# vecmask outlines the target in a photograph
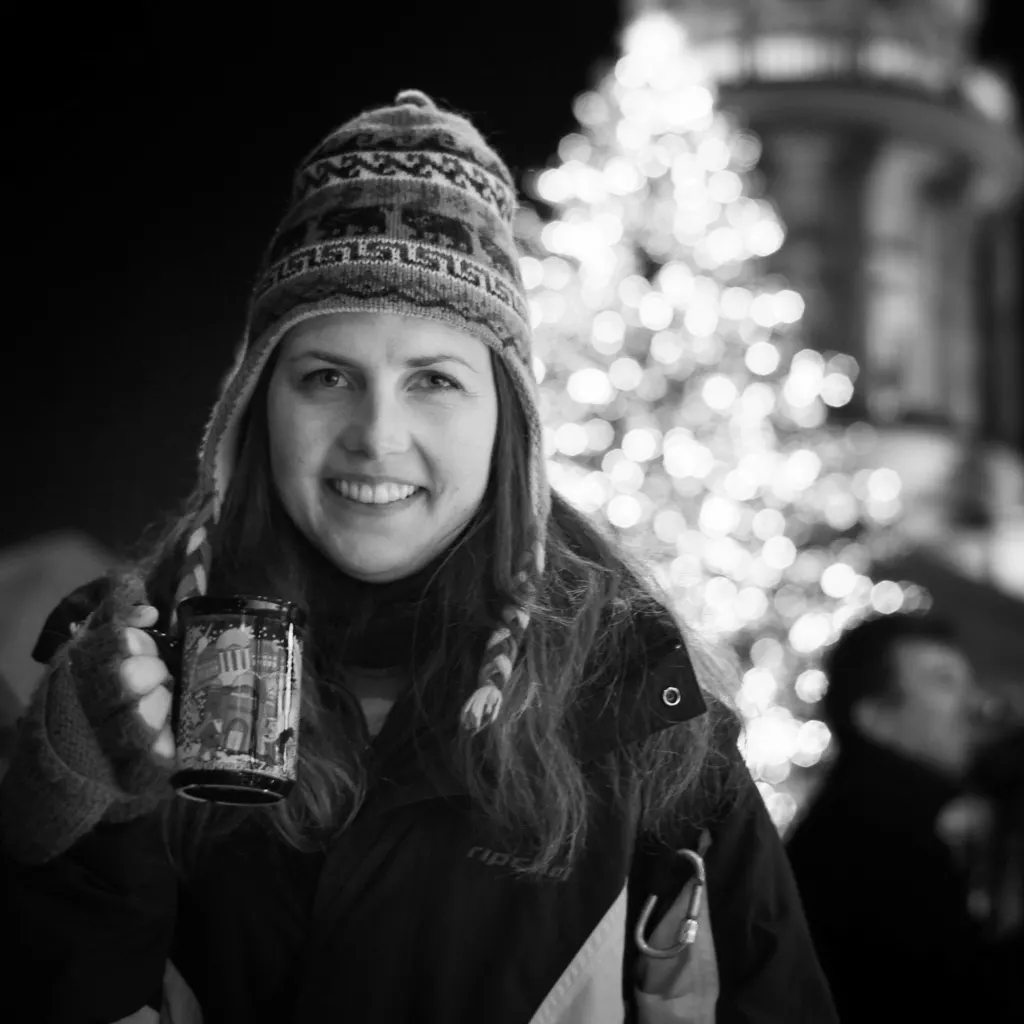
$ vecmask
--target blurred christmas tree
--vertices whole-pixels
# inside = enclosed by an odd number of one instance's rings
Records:
[[[646,15],[625,30],[623,56],[595,90],[578,97],[575,110],[582,129],[560,141],[557,161],[527,185],[544,212],[527,206],[521,217],[522,268],[530,296],[552,485],[576,506],[600,516],[653,571],[679,613],[694,627],[729,644],[741,660],[740,708],[746,720],[744,751],[774,820],[782,830],[792,819],[830,742],[828,728],[813,715],[825,685],[816,660],[842,627],[867,613],[922,607],[928,595],[893,581],[874,581],[866,575],[880,532],[899,514],[899,479],[890,470],[858,468],[858,456],[870,439],[869,426],[830,423],[829,412],[850,402],[858,368],[850,357],[808,348],[798,329],[804,302],[784,282],[765,276],[761,260],[782,245],[785,235],[771,204],[757,194],[758,141],[715,109],[713,90],[689,53],[682,27],[666,16]]]

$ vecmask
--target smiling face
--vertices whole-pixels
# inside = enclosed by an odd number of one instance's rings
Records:
[[[271,477],[286,510],[301,532],[338,568],[361,581],[388,582],[410,575],[447,549],[477,511],[487,486],[497,425],[498,404],[489,350],[475,337],[439,322],[393,314],[337,313],[305,320],[286,334],[269,385],[267,400]]]

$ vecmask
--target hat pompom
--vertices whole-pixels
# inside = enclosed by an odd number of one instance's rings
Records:
[[[422,91],[414,89],[407,89],[399,92],[395,99],[395,105],[412,105],[421,107],[430,110],[437,110],[436,105],[433,100]]]

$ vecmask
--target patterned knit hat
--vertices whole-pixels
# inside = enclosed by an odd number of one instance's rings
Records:
[[[541,432],[531,360],[529,316],[512,229],[516,203],[514,183],[505,165],[466,119],[440,109],[422,92],[408,89],[398,94],[394,105],[365,112],[329,134],[298,166],[288,210],[272,240],[251,299],[244,339],[208,423],[200,455],[200,510],[192,523],[177,601],[206,592],[211,556],[209,537],[219,518],[235,465],[241,419],[271,353],[288,330],[309,317],[344,311],[395,313],[437,320],[475,336],[500,357],[511,378],[529,426],[529,489],[535,529],[529,550],[522,552],[515,573],[516,596],[488,643],[477,688],[463,707],[462,725],[477,732],[496,717],[530,618],[525,607],[543,569],[549,495],[543,466]]]

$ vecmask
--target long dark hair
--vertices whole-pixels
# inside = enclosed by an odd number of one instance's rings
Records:
[[[461,777],[474,803],[499,832],[514,839],[527,854],[517,861],[523,874],[543,874],[572,864],[585,844],[593,792],[575,750],[570,711],[594,678],[639,656],[637,625],[646,616],[680,629],[655,590],[612,541],[558,495],[553,495],[542,586],[528,597],[532,619],[498,719],[475,737],[457,728],[460,706],[475,687],[485,642],[510,599],[524,600],[514,581],[518,558],[531,541],[525,417],[501,360],[492,356],[500,412],[490,480],[481,508],[429,578],[432,643],[412,675],[418,718],[449,746],[452,769]],[[339,575],[299,532],[281,506],[270,478],[266,397],[274,362],[267,367],[245,414],[238,457],[213,544],[211,592],[270,592],[298,603],[308,614],[298,783],[289,798],[261,816],[292,846],[308,849],[344,829],[358,812],[367,793],[366,736],[358,703],[343,689],[344,663],[338,660],[339,636],[359,623],[332,621],[330,595]],[[642,830],[669,836],[682,819],[705,817],[716,803],[734,762],[725,753],[739,729],[728,695],[732,667],[690,632],[683,632],[710,711],[615,755],[609,769],[622,799],[637,802]],[[161,608],[172,600],[190,509],[186,509],[153,548],[144,565],[150,599]],[[171,846],[181,852],[181,836],[199,837],[238,817],[173,800],[169,822]],[[526,712],[531,678],[540,682]]]

